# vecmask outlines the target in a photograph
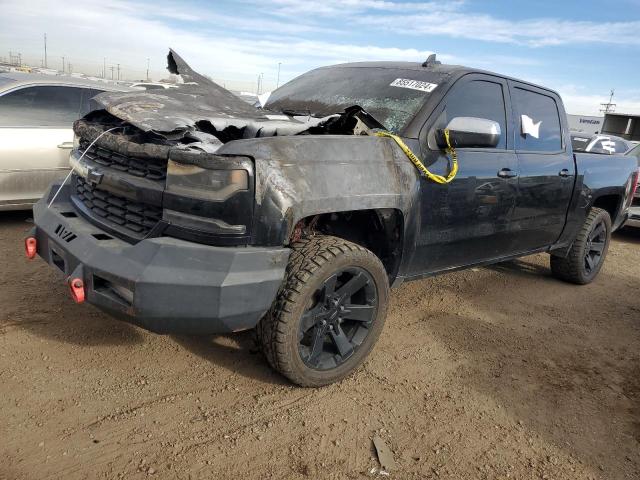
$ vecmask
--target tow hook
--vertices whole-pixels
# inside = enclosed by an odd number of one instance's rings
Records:
[[[68,283],[71,291],[71,295],[75,303],[83,303],[85,300],[84,281],[80,278],[71,278]]]
[[[37,251],[37,241],[35,237],[30,236],[30,237],[25,238],[25,254],[27,258],[31,260],[31,259],[35,258]]]

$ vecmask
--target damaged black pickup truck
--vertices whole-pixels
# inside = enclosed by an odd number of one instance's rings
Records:
[[[423,64],[385,62],[345,64],[312,70],[274,91],[262,109],[253,107],[190,68],[176,53],[170,52],[168,69],[184,81],[178,88],[144,93],[103,93],[95,98],[94,110],[75,124],[76,144],[71,156],[72,175],[63,184],[55,184],[34,209],[35,227],[26,240],[27,256],[38,255],[64,274],[75,300],[88,302],[120,318],[159,333],[213,334],[254,328],[269,364],[300,386],[319,386],[341,379],[362,363],[381,333],[387,311],[390,285],[475,265],[499,262],[537,252],[549,252],[554,276],[580,285],[594,280],[604,261],[611,233],[626,220],[637,181],[637,165],[634,158],[573,153],[562,101],[554,91],[496,74],[440,64],[432,58]],[[436,183],[417,164],[445,181]]]

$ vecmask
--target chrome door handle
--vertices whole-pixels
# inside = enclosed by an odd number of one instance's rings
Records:
[[[563,169],[557,174],[561,177],[565,178],[573,176],[568,169]]]
[[[502,168],[497,174],[498,177],[503,178],[513,178],[518,176],[518,174],[510,169],[508,168]]]
[[[73,147],[73,142],[64,142],[58,145],[57,144],[57,148],[64,149],[72,149]]]

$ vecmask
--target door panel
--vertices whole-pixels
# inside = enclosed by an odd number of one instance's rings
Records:
[[[13,204],[30,203],[42,196],[50,184],[67,173],[69,155],[73,145],[72,123],[88,109],[89,104],[88,99],[99,92],[85,87],[62,85],[30,84],[22,85],[0,95],[0,208]]]
[[[574,176],[563,177],[558,174],[563,170],[574,171],[574,165],[571,156],[566,154],[548,155],[529,153],[519,153],[518,157],[520,177],[518,186],[519,194],[513,219],[519,251],[526,251],[551,245],[558,239],[564,226],[568,207],[572,195],[574,183]]]
[[[410,267],[411,274],[418,275],[481,262],[510,254],[513,249],[511,221],[517,194],[517,177],[508,178],[499,176],[499,172],[507,169],[517,175],[517,160],[512,147],[510,106],[507,84],[503,79],[487,75],[474,74],[463,77],[452,87],[427,121],[421,135],[422,154],[425,165],[433,171],[442,174],[447,171],[447,158],[436,146],[433,133],[435,129],[443,128],[455,117],[474,117],[492,120],[500,125],[501,134],[497,148],[457,148],[459,168],[456,178],[450,184],[440,185],[421,177],[419,233],[415,252]]]
[[[519,193],[513,219],[514,229],[517,233],[517,249],[522,252],[552,245],[559,237],[564,227],[567,211],[573,192],[575,176],[575,163],[565,141],[566,127],[561,119],[565,117],[561,102],[545,91],[531,86],[511,82],[510,86],[514,117],[517,125],[515,142],[519,174]],[[529,127],[522,127],[523,116],[529,117]],[[532,133],[522,133],[532,126],[536,126]]]
[[[412,266],[415,273],[430,272],[475,263],[510,254],[512,250],[511,218],[517,194],[517,178],[505,179],[498,177],[497,173],[504,168],[516,171],[517,163],[514,152],[494,152],[462,149],[458,151],[459,170],[455,179],[449,185],[438,185],[422,177],[421,182],[421,229]]]
[[[71,128],[0,128],[0,205],[27,202],[40,198],[53,181],[66,175],[69,168],[69,156],[73,142],[73,132]]]

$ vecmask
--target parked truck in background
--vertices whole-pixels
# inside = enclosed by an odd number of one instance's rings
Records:
[[[422,64],[387,62],[345,64],[312,70],[274,91],[263,109],[254,108],[191,69],[175,52],[169,53],[169,71],[184,76],[184,89],[96,96],[97,108],[74,125],[78,146],[71,155],[73,174],[68,184],[57,183],[34,208],[35,227],[26,240],[28,256],[38,255],[65,275],[76,302],[84,300],[116,316],[158,333],[214,334],[255,328],[266,358],[273,367],[298,385],[320,386],[342,379],[364,361],[381,333],[388,308],[389,288],[405,281],[542,252],[550,253],[551,270],[557,278],[578,284],[590,283],[602,268],[612,232],[627,220],[638,175],[638,165],[632,157],[574,154],[561,98],[549,89],[493,73],[442,64],[432,59]]]

